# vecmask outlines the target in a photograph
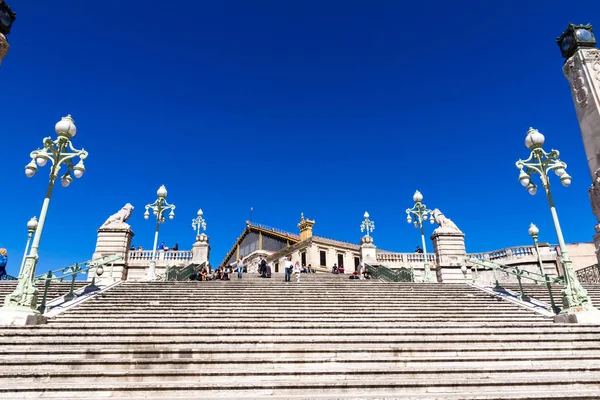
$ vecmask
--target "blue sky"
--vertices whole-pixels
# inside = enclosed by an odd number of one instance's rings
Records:
[[[61,116],[72,114],[79,130],[73,144],[90,152],[85,176],[67,188],[56,186],[40,247],[39,272],[91,258],[97,229],[108,216],[130,201],[136,208],[129,222],[135,233],[134,244],[151,248],[154,224],[143,219],[143,206],[154,201],[157,188],[164,183],[169,191],[168,200],[177,206],[175,219],[161,226],[160,240],[189,250],[195,235],[190,223],[199,207],[204,210],[212,245],[211,262],[219,263],[243,229],[252,206],[255,221],[295,232],[301,212],[316,221],[315,234],[358,243],[362,215],[367,209],[376,223],[374,239],[380,249],[411,252],[420,241],[417,230],[405,223],[405,209],[411,206],[414,189],[423,192],[425,205],[442,209],[466,234],[467,251],[474,252],[531,243],[526,231],[531,220],[540,227],[540,240],[556,243],[544,195],[530,196],[519,183],[515,161],[530,154],[523,144],[526,130],[533,125],[546,135],[547,147],[559,149],[574,183],[566,190],[554,179],[554,196],[567,242],[591,241],[595,221],[586,192],[591,181],[569,88],[561,70],[563,61],[555,40],[570,22],[600,24],[600,1],[579,1],[577,7],[556,1],[451,2],[347,1],[307,1],[299,3],[275,1],[108,1],[101,2],[56,0],[51,2],[10,0],[18,15],[9,38],[12,47],[0,70],[3,98],[2,117],[4,215],[0,228],[0,246],[9,248],[9,273],[17,272],[26,239],[26,221],[39,213],[47,183],[48,166],[30,180],[23,174],[31,151],[39,147]]]

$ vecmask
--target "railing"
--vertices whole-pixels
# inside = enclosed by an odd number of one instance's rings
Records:
[[[420,253],[386,253],[382,252],[376,254],[376,260],[379,262],[392,262],[405,264],[412,263],[424,263],[425,259],[424,254]],[[432,264],[436,264],[436,258],[435,254],[427,254],[427,259],[428,263]]]
[[[578,280],[583,283],[600,283],[600,265],[596,264],[589,266],[579,270],[576,273]]]
[[[192,250],[165,250],[156,250],[156,261],[187,261],[191,260],[192,256]],[[154,254],[153,250],[130,250],[128,253],[128,261],[149,261],[153,260]]]
[[[551,285],[554,284],[564,284],[563,277],[554,278],[550,277],[546,274],[537,273],[514,266],[508,266],[499,264],[491,261],[483,260],[473,257],[468,256],[464,259],[466,263],[472,264],[471,270],[473,283],[477,281],[479,273],[478,266],[483,270],[492,270],[494,275],[495,285],[494,290],[498,291],[505,290],[499,285],[498,276],[499,273],[504,273],[508,276],[512,275],[516,277],[519,285],[520,298],[526,301],[531,300],[524,291],[522,283],[522,279],[529,279],[537,284],[544,283],[548,291],[552,309],[557,315],[561,310],[555,303]],[[466,267],[463,271],[466,280]]]
[[[198,273],[207,263],[205,262],[201,264],[190,264],[187,266],[182,268],[180,267],[167,266],[163,279],[165,281],[184,281],[189,280],[191,276]]]
[[[254,223],[247,221],[247,222],[250,226],[268,231],[274,232],[282,235],[287,236],[294,238],[299,238],[299,235],[288,232],[262,224]]]
[[[18,278],[7,274],[3,274],[5,275],[0,276],[0,280],[10,280],[10,281],[14,280],[18,280]]]
[[[108,256],[75,264],[67,267],[49,271],[34,278],[34,282],[44,282],[44,290],[38,311],[43,314],[46,307],[47,296],[51,282],[62,282],[71,277],[71,283],[69,293],[63,296],[64,301],[71,301],[76,297],[73,292],[76,277],[81,273],[88,273],[91,268],[96,268],[96,275],[99,276],[103,273],[104,266],[123,259],[121,255],[111,255]],[[99,290],[95,283],[95,276],[87,287],[86,285],[85,292],[89,292]]]
[[[468,257],[477,259],[482,260],[491,260],[512,259],[516,259],[524,257],[535,257],[535,246],[518,246],[504,249],[481,253],[467,254]],[[556,251],[552,248],[548,248],[547,254],[551,254],[556,255]]]
[[[365,266],[373,278],[381,280],[388,282],[414,282],[414,270],[411,265],[411,269],[406,268],[392,269],[386,267],[382,265],[374,266],[369,265],[365,263]]]

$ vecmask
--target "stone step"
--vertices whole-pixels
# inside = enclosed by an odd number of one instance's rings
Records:
[[[76,385],[66,386],[60,383],[32,382],[25,384],[19,382],[7,383],[0,388],[0,394],[14,395],[15,391],[30,398],[35,394],[45,398],[56,398],[55,394],[72,398],[88,398],[91,394],[102,397],[102,392],[109,392],[111,397],[147,396],[154,398],[171,398],[175,395],[206,397],[233,397],[237,398],[273,395],[285,396],[293,395],[309,397],[326,394],[340,396],[344,391],[356,389],[363,390],[375,389],[396,397],[401,392],[403,396],[418,395],[472,394],[476,391],[480,396],[489,393],[520,394],[527,393],[534,395],[539,391],[568,391],[583,390],[588,392],[600,390],[600,375],[593,373],[577,376],[567,373],[555,373],[548,379],[543,376],[513,376],[509,381],[503,376],[497,378],[492,375],[483,379],[471,379],[467,376],[462,378],[425,380],[418,377],[413,379],[363,374],[358,376],[335,375],[298,377],[250,376],[241,376],[233,373],[223,382],[213,382],[209,380],[189,379],[172,383],[160,382],[119,382],[103,383],[96,380],[89,383],[80,382]]]
[[[359,369],[351,370],[346,369],[340,370],[333,366],[327,371],[303,371],[299,370],[257,371],[223,371],[219,372],[170,369],[158,371],[124,371],[88,372],[84,371],[49,373],[0,373],[0,383],[9,387],[20,384],[27,385],[32,379],[50,385],[67,385],[75,383],[82,386],[98,382],[118,385],[129,382],[142,383],[202,382],[207,381],[214,385],[230,385],[233,377],[237,385],[265,385],[264,377],[268,376],[269,380],[268,385],[279,385],[287,383],[302,384],[321,384],[325,385],[338,380],[346,382],[350,381],[379,382],[383,380],[391,383],[394,379],[404,384],[422,381],[443,381],[460,383],[466,380],[475,381],[485,381],[493,379],[501,381],[547,379],[570,381],[574,375],[579,379],[583,379],[600,384],[600,367],[582,367],[562,368],[558,367],[544,368],[479,369],[437,370],[407,369],[363,370]]]

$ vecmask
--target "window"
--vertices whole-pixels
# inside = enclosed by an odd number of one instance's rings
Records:
[[[322,250],[320,252],[320,266],[327,266],[326,259],[326,251]]]
[[[301,255],[301,266],[305,267],[306,265],[306,252],[302,252]]]
[[[358,268],[360,264],[360,258],[356,256],[354,258],[354,263],[355,271],[359,272],[358,271]]]
[[[338,266],[343,266],[344,264],[344,254],[337,253],[337,262]]]

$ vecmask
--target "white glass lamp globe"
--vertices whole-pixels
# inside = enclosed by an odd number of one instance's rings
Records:
[[[144,214],[144,219],[148,220],[150,215],[147,209],[146,212]]]
[[[67,187],[71,184],[72,180],[72,178],[68,175],[66,175],[61,178],[61,183],[63,187]]]
[[[539,234],[539,230],[536,225],[535,226],[532,222],[528,230],[529,235],[533,237],[538,235]]]
[[[557,168],[555,169],[554,170],[555,174],[560,177],[562,177],[566,172],[564,168]]]
[[[365,211],[364,215],[362,216],[366,219],[368,219],[370,215],[369,214],[369,213]]]
[[[162,198],[166,197],[168,192],[167,191],[165,185],[161,185],[159,189],[157,191],[157,196]]]
[[[521,171],[518,178],[523,187],[527,187],[530,183],[530,176],[522,170]]]
[[[527,190],[531,195],[535,195],[537,192],[537,186],[533,184],[529,184],[531,185],[527,186]]]
[[[410,223],[408,224],[412,223],[412,219],[410,215],[408,215],[406,219],[407,223]]]
[[[37,157],[36,160],[37,165],[41,167],[44,167],[46,164],[48,160],[46,158],[42,157]]]
[[[66,137],[70,139],[76,135],[76,127],[73,120],[70,115],[66,115],[68,116],[62,118],[59,122],[56,123],[55,127],[55,131],[58,136],[62,136]]]
[[[28,178],[30,178],[34,176],[37,170],[37,167],[34,161],[32,160],[25,168],[25,173]]]
[[[173,220],[175,216],[174,212],[171,212],[169,215],[169,219],[172,220]]]
[[[416,202],[421,202],[423,199],[423,195],[418,190],[414,193],[413,197],[413,201]]]
[[[200,217],[204,214],[203,213],[202,209],[199,209],[197,213],[198,217]]]
[[[38,223],[38,221],[36,217],[33,217],[28,221],[27,226],[28,230],[29,230],[33,231],[37,229]]]
[[[75,177],[75,178],[79,178],[84,174],[85,170],[85,168],[82,160],[81,159],[73,169],[73,173]]]
[[[561,183],[566,187],[569,187],[571,183],[571,176],[567,173],[565,172],[560,178]]]
[[[544,145],[545,139],[544,135],[536,129],[530,127],[526,134],[525,144],[528,149],[532,150],[540,148]]]

